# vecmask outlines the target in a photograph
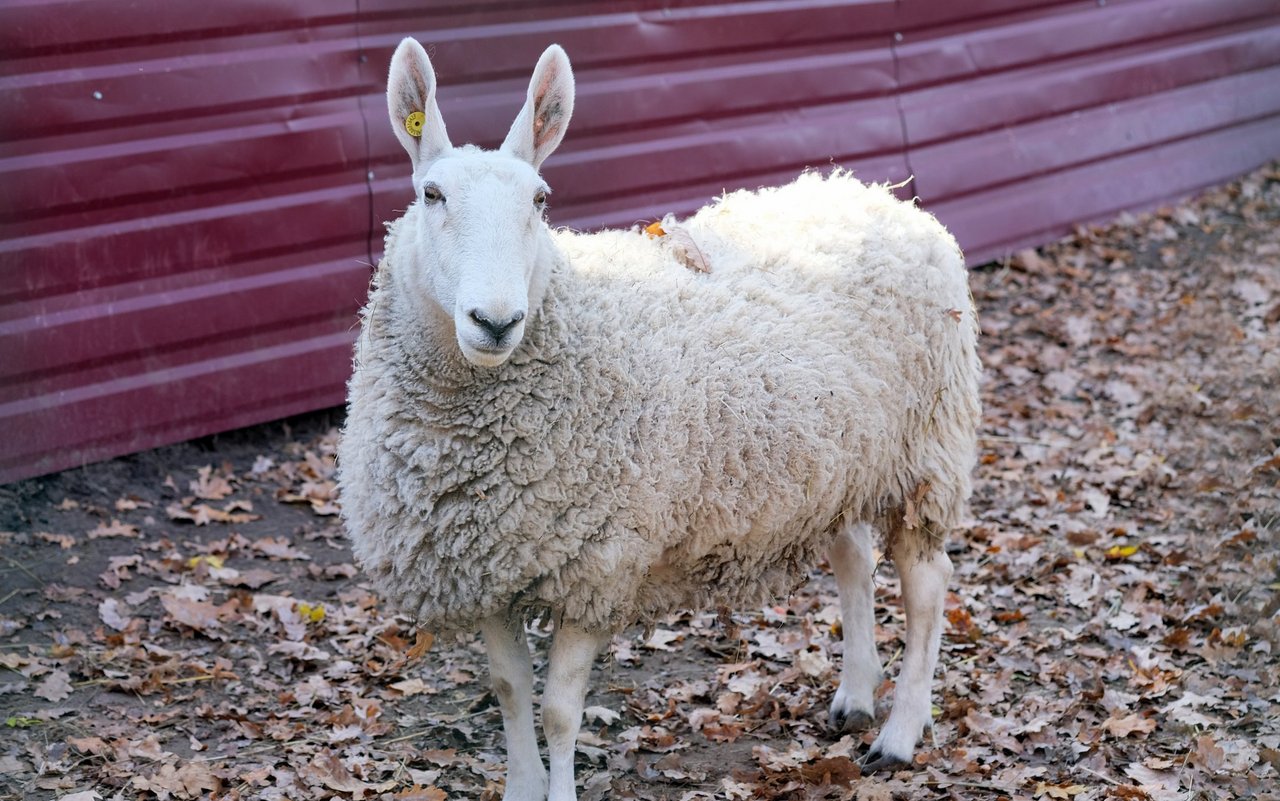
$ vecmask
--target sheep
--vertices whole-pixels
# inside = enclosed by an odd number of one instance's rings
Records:
[[[637,229],[586,234],[551,230],[544,220],[549,189],[538,170],[564,136],[574,106],[574,77],[563,49],[549,46],[536,65],[522,110],[497,151],[451,145],[435,99],[435,71],[419,42],[406,37],[393,54],[387,92],[391,127],[410,156],[416,199],[390,229],[361,319],[339,459],[342,510],[357,559],[380,592],[432,631],[482,633],[509,754],[504,801],[576,799],[573,759],[592,662],[615,632],[681,608],[746,607],[794,590],[826,551],[842,600],[844,661],[827,719],[836,732],[869,727],[882,670],[873,638],[873,535],[880,532],[900,576],[906,615],[905,652],[891,712],[864,760],[865,771],[906,764],[931,717],[931,685],[939,651],[943,602],[952,568],[942,541],[961,522],[970,487],[979,414],[975,316],[960,248],[934,217],[844,172],[805,173],[786,187],[730,193],[680,224],[707,271],[692,271],[664,240]],[[550,758],[547,774],[536,739],[526,622],[538,618],[555,622],[540,716]]]

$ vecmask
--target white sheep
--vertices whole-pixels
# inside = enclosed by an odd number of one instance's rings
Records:
[[[391,229],[363,318],[339,458],[343,511],[357,558],[383,593],[431,630],[481,630],[509,749],[505,801],[540,801],[548,796],[548,775],[538,751],[531,700],[532,668],[523,623],[538,615],[556,623],[541,713],[550,759],[549,798],[575,799],[573,756],[591,665],[614,631],[680,608],[752,605],[792,590],[826,550],[838,584],[844,623],[844,665],[828,718],[837,731],[870,725],[881,672],[873,637],[873,528],[882,532],[901,579],[907,624],[905,652],[891,713],[867,755],[866,769],[908,762],[929,718],[950,562],[942,548],[943,535],[960,522],[969,490],[978,421],[976,323],[962,257],[952,237],[928,214],[844,173],[806,174],[783,188],[729,194],[683,223],[710,272],[690,271],[666,241],[635,230],[581,234],[550,230],[543,218],[548,191],[537,170],[562,139],[573,109],[574,83],[569,61],[558,45],[546,49],[534,71],[524,106],[498,151],[451,146],[435,100],[435,74],[421,45],[405,38],[393,56],[387,93],[391,124],[411,158],[417,199]]]

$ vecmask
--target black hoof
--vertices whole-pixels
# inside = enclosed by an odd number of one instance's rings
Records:
[[[880,771],[894,771],[911,767],[910,760],[884,753],[877,749],[868,753],[861,762],[861,768],[864,775]]]
[[[829,715],[828,725],[831,730],[838,734],[864,731],[870,728],[874,722],[872,715],[859,709],[847,714],[842,711],[833,710]]]

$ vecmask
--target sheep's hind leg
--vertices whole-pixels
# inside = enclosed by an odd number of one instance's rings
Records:
[[[574,801],[576,797],[574,762],[577,736],[581,726],[584,701],[594,659],[608,639],[608,633],[589,630],[563,622],[557,626],[550,652],[550,664],[542,702],[543,729],[548,743],[550,766],[550,784],[549,801]]]
[[[926,726],[931,724],[931,687],[940,647],[944,601],[952,568],[950,560],[940,546],[921,548],[920,543],[900,540],[893,544],[893,558],[899,574],[906,615],[906,645],[901,668],[896,685],[892,709],[888,720],[869,750],[863,766],[865,772],[910,764],[914,749]]]
[[[874,693],[881,680],[882,668],[876,650],[874,635],[874,561],[871,542],[872,528],[864,523],[843,523],[829,549],[828,556],[837,584],[841,607],[844,651],[840,683],[829,709],[828,724],[835,733],[867,729],[874,722]]]
[[[533,673],[529,649],[523,626],[519,620],[497,617],[483,622],[481,629],[489,659],[491,684],[500,706],[507,747],[508,771],[503,801],[544,801],[547,796],[547,773],[539,753],[533,719],[532,702]]]

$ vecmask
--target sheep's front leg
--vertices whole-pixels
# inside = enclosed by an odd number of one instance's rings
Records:
[[[943,605],[952,568],[951,561],[941,549],[929,549],[919,555],[910,544],[895,548],[893,557],[899,573],[906,616],[906,642],[902,665],[897,681],[892,709],[886,724],[873,743],[864,763],[864,772],[909,764],[916,744],[926,725],[931,724],[931,685],[938,658],[942,631]]]
[[[550,784],[549,801],[575,801],[574,759],[577,737],[581,724],[584,700],[594,659],[608,639],[608,633],[588,630],[571,624],[561,623],[555,633],[549,656],[549,669],[542,702],[543,729],[548,744],[550,767]]]
[[[877,654],[874,636],[874,564],[870,526],[864,523],[850,523],[842,526],[829,549],[828,556],[837,584],[841,606],[844,649],[840,683],[829,709],[828,724],[835,733],[867,729],[874,722],[874,693],[881,680],[882,668]]]
[[[501,708],[508,758],[508,773],[503,801],[544,801],[547,793],[547,772],[542,762],[537,743],[532,711],[532,693],[533,673],[529,649],[523,626],[519,620],[497,617],[483,622],[481,629],[489,659],[491,685]]]

